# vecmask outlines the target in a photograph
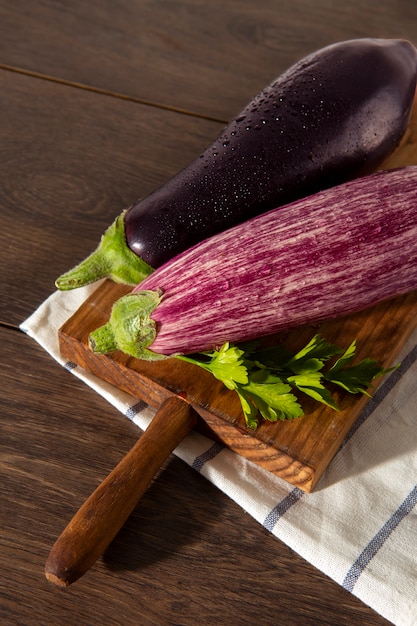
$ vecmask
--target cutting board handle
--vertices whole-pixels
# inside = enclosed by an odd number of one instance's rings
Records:
[[[192,429],[196,423],[198,415],[188,402],[177,396],[172,396],[164,402],[148,427],[134,446],[85,502],[59,537],[49,553],[45,568],[46,578],[52,583],[59,586],[68,586],[81,577],[95,562],[102,554],[122,527],[155,475],[169,455]]]

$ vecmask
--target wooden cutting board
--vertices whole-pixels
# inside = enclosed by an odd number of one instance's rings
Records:
[[[200,417],[197,428],[208,436],[307,492],[312,490],[367,402],[369,398],[340,392],[337,397],[341,411],[336,411],[307,399],[302,403],[306,416],[296,419],[273,423],[262,421],[256,430],[247,429],[237,395],[202,369],[174,358],[155,363],[151,363],[130,357],[118,351],[109,355],[94,355],[88,347],[88,336],[91,331],[107,321],[113,302],[130,289],[106,280],[59,330],[60,348],[64,357],[119,388],[157,408],[169,397],[177,395],[184,397],[194,408]],[[316,333],[345,348],[356,338],[358,347],[357,358],[373,357],[387,367],[393,365],[400,349],[416,325],[417,293],[412,293],[355,315],[314,326],[307,326],[273,339],[295,349],[300,348]]]
[[[172,358],[163,362],[149,363],[129,357],[119,352],[106,356],[93,354],[88,347],[88,336],[91,331],[107,321],[113,302],[131,289],[105,281],[64,325],[58,333],[62,355],[110,383],[157,408],[169,397],[177,395],[184,397],[196,410],[200,418],[197,428],[212,438],[306,492],[310,493],[369,399],[365,396],[354,396],[340,392],[337,398],[340,408],[338,412],[308,400],[303,401],[305,416],[296,420],[273,423],[263,421],[255,432],[246,427],[237,395],[200,368]],[[357,339],[357,359],[368,357],[376,359],[386,368],[393,365],[402,346],[416,325],[417,294],[413,293],[351,316],[296,330],[275,338],[293,349],[301,348],[316,333],[344,348],[353,341]],[[383,163],[381,170],[417,163],[417,107],[416,100],[409,127],[398,149]]]

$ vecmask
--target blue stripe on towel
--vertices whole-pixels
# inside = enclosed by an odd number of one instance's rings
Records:
[[[225,445],[218,443],[214,443],[209,449],[202,454],[196,457],[191,467],[200,473],[205,463],[212,460],[216,456],[225,449]]]
[[[77,368],[77,364],[71,361],[68,361],[64,363],[64,368],[68,370],[69,371],[73,370],[73,369]]]
[[[274,527],[278,521],[295,503],[299,501],[302,496],[306,493],[299,488],[295,488],[283,499],[269,512],[264,521],[263,525],[267,530],[272,531]]]
[[[367,566],[404,518],[408,515],[417,503],[417,484],[407,496],[403,502],[367,545],[348,571],[343,581],[342,585],[347,591],[352,591],[360,576]]]
[[[148,406],[147,403],[140,399],[137,403],[128,408],[128,409],[125,414],[125,416],[129,418],[131,420],[139,413],[143,411]]]

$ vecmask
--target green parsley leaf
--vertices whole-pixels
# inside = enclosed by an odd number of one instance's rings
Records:
[[[355,365],[351,365],[355,355],[356,349],[356,341],[353,341],[343,354],[324,375],[326,380],[344,389],[348,392],[354,394],[361,393],[370,397],[368,390],[375,379],[397,368],[383,369],[378,362],[367,357]]]
[[[259,412],[258,408],[255,403],[252,402],[251,396],[238,389],[237,388],[237,393],[240,400],[245,419],[246,424],[250,429],[256,429],[258,425],[259,421]]]
[[[221,347],[220,351],[216,351],[211,354],[210,370],[215,377],[220,380],[230,389],[235,389],[240,384],[244,384],[248,382],[248,375],[247,370],[243,360],[244,351],[235,346],[231,346],[227,343]]]
[[[297,374],[307,373],[320,370],[328,359],[343,352],[339,347],[332,344],[323,339],[319,335],[315,335],[306,346],[285,363],[287,367]]]
[[[303,415],[303,411],[295,396],[291,391],[291,386],[283,382],[277,377],[268,374],[263,381],[258,375],[254,375],[247,384],[241,387],[238,393],[245,398],[246,401],[255,405],[263,418],[269,421],[273,421],[296,418]]]
[[[315,371],[287,377],[288,382],[296,387],[300,391],[316,400],[317,401],[326,405],[335,410],[340,410],[329,392],[322,383],[323,375]]]
[[[273,421],[298,418],[304,414],[302,407],[293,389],[335,410],[339,409],[327,386],[332,384],[354,394],[359,393],[368,395],[372,381],[395,368],[385,370],[373,359],[364,359],[355,365],[351,365],[356,352],[356,340],[345,350],[331,343],[316,334],[306,345],[293,356],[281,345],[258,350],[258,342],[236,345],[224,344],[219,350],[191,355],[183,355],[175,357],[203,368],[224,384],[229,389],[235,391],[238,395],[247,426],[251,428],[257,428],[260,417],[269,421]],[[342,355],[325,371],[325,363],[337,355]]]
[[[361,393],[370,397],[370,394],[367,390],[371,387],[374,380],[391,371],[397,367],[385,369],[380,366],[377,361],[367,358],[356,364],[344,369],[338,368],[335,370],[331,368],[325,375],[326,380],[344,389],[350,393],[355,394]]]
[[[354,340],[342,355],[340,358],[336,360],[332,367],[330,368],[328,373],[334,373],[349,365],[352,361],[355,355],[356,351],[356,340]]]
[[[276,371],[284,369],[286,364],[291,357],[290,352],[281,344],[261,349],[256,349],[256,344],[252,343],[253,344],[240,344],[246,353],[246,361],[250,361],[253,367],[265,368],[272,371]]]
[[[180,356],[176,358],[196,364],[210,372],[230,390],[236,390],[238,385],[248,383],[248,373],[243,359],[244,351],[236,346],[231,346],[226,342],[219,351],[215,351],[203,354],[203,359],[199,361],[198,354],[194,357]],[[204,361],[204,356],[209,357],[209,361]]]

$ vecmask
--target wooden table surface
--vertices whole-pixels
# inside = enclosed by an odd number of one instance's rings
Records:
[[[380,626],[389,623],[295,554],[201,476],[175,457],[171,457],[102,559],[82,579],[66,590],[48,584],[42,572],[50,547],[75,511],[138,438],[137,428],[83,384],[55,363],[37,344],[19,331],[19,325],[54,289],[54,278],[83,258],[95,246],[102,231],[123,208],[156,187],[197,156],[254,94],[300,57],[333,41],[365,36],[411,39],[417,45],[417,5],[414,0],[353,0],[347,4],[325,0],[257,0],[171,0],[108,0],[31,2],[23,0],[0,0],[0,196],[1,218],[0,241],[1,432],[0,443],[0,624],[85,625],[212,624],[355,625]]]

